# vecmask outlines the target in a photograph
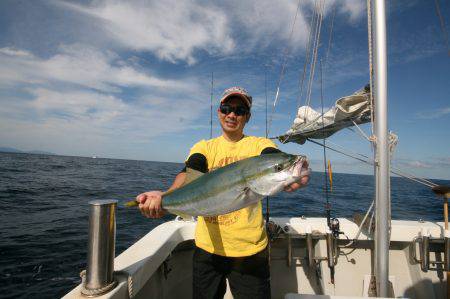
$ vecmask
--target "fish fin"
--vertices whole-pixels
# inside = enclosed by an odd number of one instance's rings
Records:
[[[273,188],[268,188],[268,186],[264,184],[265,185],[263,185],[258,182],[247,182],[249,186],[248,189],[252,192],[261,196],[269,196],[275,193]]]
[[[262,199],[262,196],[252,191],[249,187],[245,187],[239,195],[235,198],[231,204],[231,206],[233,210],[237,210],[248,206]]]
[[[135,200],[129,200],[131,201],[126,201],[128,202],[124,203],[124,207],[133,207],[138,206],[138,202]]]
[[[204,173],[191,168],[186,167],[186,177],[184,182],[182,186],[183,186],[197,179],[203,175],[204,175]]]

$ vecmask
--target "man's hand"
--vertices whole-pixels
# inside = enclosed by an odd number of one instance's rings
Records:
[[[288,192],[292,192],[297,190],[307,185],[309,181],[309,179],[310,169],[308,168],[309,164],[306,160],[302,165],[301,169],[297,170],[300,172],[298,174],[300,178],[299,180],[285,187],[284,190]]]
[[[145,217],[150,218],[160,218],[165,214],[161,207],[162,199],[163,192],[159,191],[150,191],[137,195],[136,200],[139,204],[139,208],[141,212]]]

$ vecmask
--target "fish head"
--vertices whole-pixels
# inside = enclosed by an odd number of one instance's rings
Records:
[[[309,170],[307,167],[307,157],[300,155],[294,155],[283,153],[260,155],[246,170],[246,179],[247,187],[256,193],[265,196],[270,196],[279,192],[292,183],[300,180],[304,176],[309,174]]]

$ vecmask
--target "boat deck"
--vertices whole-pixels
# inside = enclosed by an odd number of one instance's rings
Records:
[[[328,230],[325,218],[274,218],[273,221],[283,228],[283,232],[271,242],[271,278],[272,298],[312,298],[306,295],[323,295],[315,298],[349,298],[361,296],[368,297],[371,291],[371,279],[373,272],[374,254],[372,236],[362,233],[348,248],[342,248],[357,234],[358,225],[346,219],[340,219],[341,230],[345,232],[345,236],[341,235],[338,241],[339,254],[336,260],[334,285],[331,281],[331,273],[327,263],[327,245],[324,235]],[[119,283],[115,289],[100,298],[189,298],[192,293],[192,258],[194,246],[193,242],[195,222],[182,220],[164,223],[153,230],[121,254],[115,258],[115,276]],[[443,270],[423,272],[412,256],[415,249],[418,254],[417,244],[412,242],[414,238],[426,234],[438,239],[444,235],[443,223],[408,221],[392,221],[390,252],[389,251],[391,289],[393,297],[420,298],[446,298],[446,278]],[[313,254],[317,260],[313,267],[309,262],[306,236],[307,232],[312,234]],[[443,260],[442,252],[430,250],[430,260]],[[80,298],[80,286],[68,293],[64,298]],[[229,290],[224,298],[232,298]],[[306,296],[300,297],[294,294],[301,294]],[[331,296],[348,296],[346,297],[329,297]]]

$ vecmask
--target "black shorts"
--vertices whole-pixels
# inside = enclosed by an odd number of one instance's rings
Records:
[[[270,272],[268,260],[268,252],[267,248],[260,252],[254,255],[246,257],[226,257],[212,254],[196,247],[193,259],[193,298],[198,299],[203,298],[208,299],[223,298],[226,291],[226,279],[228,279],[233,297],[236,299],[243,298],[270,298],[271,294],[270,289]]]

